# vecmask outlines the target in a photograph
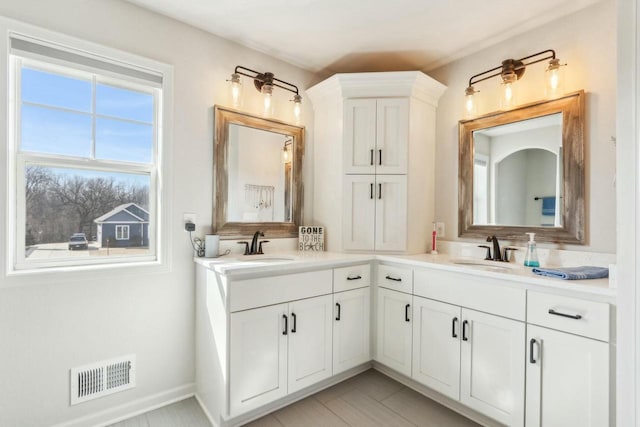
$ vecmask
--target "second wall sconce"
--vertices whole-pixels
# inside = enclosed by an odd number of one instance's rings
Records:
[[[301,106],[302,98],[299,94],[298,86],[276,78],[273,73],[267,72],[261,73],[257,71],[238,65],[231,76],[230,82],[232,103],[234,108],[239,108],[242,98],[242,83],[240,79],[241,75],[253,79],[254,87],[262,94],[263,100],[263,114],[270,117],[273,113],[273,103],[272,98],[273,88],[277,87],[288,91],[294,93],[293,99],[290,100],[293,102],[293,114],[297,123],[301,115]]]
[[[561,66],[567,64],[561,64],[557,58],[554,50],[549,49],[518,59],[507,59],[502,61],[502,65],[477,74],[470,78],[468,86],[465,91],[465,98],[464,111],[466,119],[477,115],[477,103],[474,95],[480,91],[474,89],[474,84],[484,81],[497,76],[501,77],[503,86],[500,97],[500,109],[506,110],[516,106],[516,92],[513,84],[522,77],[527,66],[544,61],[549,60],[545,75],[546,84],[545,91],[547,97],[552,98],[562,94]]]

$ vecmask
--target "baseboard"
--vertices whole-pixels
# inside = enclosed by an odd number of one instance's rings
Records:
[[[194,396],[195,392],[195,383],[189,383],[184,385],[149,396],[134,400],[130,402],[81,417],[62,423],[56,424],[51,427],[104,427],[162,407],[188,398]]]
[[[194,396],[202,410],[205,415],[213,427],[220,427],[214,420],[213,416],[210,414],[206,407],[203,403],[197,392],[196,392]]]
[[[504,427],[502,424],[475,411],[462,404],[447,397],[429,388],[402,374],[373,360],[373,368],[383,374],[395,380],[417,392],[440,404],[485,427]]]

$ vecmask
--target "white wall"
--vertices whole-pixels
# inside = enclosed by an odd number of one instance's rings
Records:
[[[0,2],[1,15],[170,64],[174,66],[173,145],[170,161],[173,170],[172,193],[168,201],[171,205],[170,225],[172,245],[170,249],[171,268],[169,272],[147,275],[93,274],[80,281],[77,276],[41,275],[8,280],[0,270],[0,425],[22,427],[52,425],[83,417],[82,425],[90,425],[191,391],[194,380],[194,267],[192,254],[182,222],[182,212],[196,212],[198,235],[210,232],[212,210],[213,104],[227,102],[227,80],[237,64],[260,70],[274,72],[277,77],[293,82],[302,89],[310,86],[311,74],[261,54],[121,1],[58,0],[54,2],[35,0],[11,0]],[[137,354],[137,388],[73,407],[69,406],[69,367],[129,353]],[[289,94],[275,90],[277,117],[287,120]],[[245,110],[257,111],[259,101],[249,82],[245,89]],[[311,142],[307,138],[306,185],[311,188]],[[6,83],[0,89],[0,117],[6,117]],[[309,127],[313,116],[309,101],[305,97],[303,122]],[[4,194],[6,164],[0,166],[0,196]],[[5,258],[5,235],[0,233],[0,260]],[[0,82],[6,82],[5,69],[0,69]],[[4,201],[0,210],[0,224],[4,222]],[[0,139],[4,151],[6,140]],[[312,206],[308,197],[307,208]]]
[[[513,38],[506,42],[479,52],[429,72],[431,76],[449,87],[440,100],[437,115],[436,220],[446,222],[447,240],[462,240],[457,237],[457,212],[458,122],[462,117],[464,90],[472,75],[497,66],[505,59],[522,57],[547,49],[554,49],[562,62],[570,64],[565,69],[565,91],[570,92],[582,89],[586,90],[586,213],[587,241],[585,246],[566,246],[567,249],[616,253],[615,226],[615,147],[611,140],[616,131],[616,27],[615,4],[614,0],[606,0],[583,10]],[[532,102],[544,98],[544,64],[537,64],[527,68],[525,76],[517,83],[520,103]],[[476,86],[485,102],[480,105],[480,114],[497,110],[499,79],[494,78]],[[541,245],[551,247],[556,245]]]

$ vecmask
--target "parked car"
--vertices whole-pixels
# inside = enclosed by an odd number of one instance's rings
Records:
[[[69,250],[80,249],[88,249],[88,241],[87,241],[85,233],[74,233],[70,238],[69,240],[68,247]]]

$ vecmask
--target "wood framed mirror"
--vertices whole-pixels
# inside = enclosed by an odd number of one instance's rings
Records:
[[[485,238],[490,235],[509,240],[527,240],[526,232],[536,232],[536,241],[578,244],[585,244],[584,91],[579,91],[556,99],[529,104],[508,111],[491,113],[474,119],[459,121],[459,145],[458,236],[463,237]]]
[[[251,237],[258,229],[270,238],[298,237],[298,226],[302,225],[303,203],[302,165],[304,153],[304,128],[279,121],[255,116],[216,105],[214,111],[215,140],[214,161],[213,232],[227,239]]]

